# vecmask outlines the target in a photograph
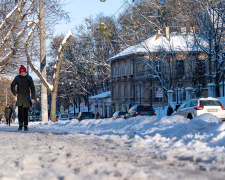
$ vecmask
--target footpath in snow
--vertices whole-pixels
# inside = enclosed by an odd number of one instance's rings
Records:
[[[13,124],[9,128],[3,124],[0,125],[1,162],[0,179],[88,179],[178,179],[224,179],[225,175],[225,123],[211,114],[204,114],[191,120],[191,121],[181,116],[166,116],[160,119],[156,116],[150,117],[143,117],[139,116],[125,120],[121,118],[114,120],[110,118],[106,119],[97,119],[79,121],[75,119],[68,121],[59,121],[56,123],[29,122],[29,132],[17,132],[18,124]]]

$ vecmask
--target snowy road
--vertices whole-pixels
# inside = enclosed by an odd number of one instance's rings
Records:
[[[29,132],[17,132],[17,125],[13,125],[9,127],[0,125],[0,143],[1,147],[0,170],[0,180],[26,180],[30,179],[35,180],[63,180],[86,179],[105,179],[109,180],[118,179],[124,180],[137,179],[145,180],[149,179],[158,180],[167,179],[176,180],[184,179],[209,180],[224,179],[225,175],[225,168],[224,163],[225,155],[214,149],[205,151],[193,148],[178,148],[175,150],[168,147],[153,146],[146,143],[133,142],[134,136],[130,135],[125,139],[119,137],[106,135],[102,136],[79,134],[72,134],[54,131],[50,132],[36,128],[31,127]]]

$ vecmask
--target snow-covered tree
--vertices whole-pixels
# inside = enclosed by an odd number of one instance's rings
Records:
[[[219,83],[221,82],[224,72],[224,60],[223,56],[224,50],[224,41],[225,27],[224,23],[225,21],[224,17],[225,13],[225,2],[223,1],[222,1],[214,5],[212,4],[208,4],[208,5],[204,10],[204,11],[197,10],[196,14],[198,25],[199,30],[197,32],[196,36],[199,36],[203,38],[208,42],[208,46],[201,46],[198,42],[200,48],[208,55],[207,64],[208,64],[206,74],[209,78],[209,83],[215,82],[216,86],[216,97],[220,96],[219,93]]]

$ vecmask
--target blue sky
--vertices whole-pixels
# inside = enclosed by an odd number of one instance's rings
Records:
[[[64,34],[66,34],[68,30],[73,30],[74,27],[84,23],[84,19],[93,16],[93,18],[97,15],[101,13],[105,15],[111,16],[115,14],[116,17],[120,12],[122,12],[125,7],[127,7],[127,2],[124,6],[124,4],[127,0],[106,0],[105,2],[100,2],[100,0],[65,0],[64,3],[66,3],[65,7],[65,11],[69,13],[71,19],[71,23],[60,22],[60,24],[56,26],[56,28],[55,35],[63,33]],[[133,0],[128,0],[128,1],[130,4]]]

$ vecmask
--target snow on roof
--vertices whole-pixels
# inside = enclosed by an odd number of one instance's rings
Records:
[[[206,41],[199,37],[194,37],[193,35],[189,35],[183,36],[185,35],[179,35],[171,36],[169,40],[161,34],[157,34],[149,38],[143,42],[133,46],[131,46],[108,60],[113,60],[125,56],[139,54],[157,52],[161,51],[174,52],[181,52],[194,51],[198,51],[201,49],[197,47],[195,39],[196,38],[197,38],[200,45],[205,47],[209,44]]]
[[[94,96],[89,97],[93,99],[102,98],[106,98],[111,95],[111,91],[108,91]]]

